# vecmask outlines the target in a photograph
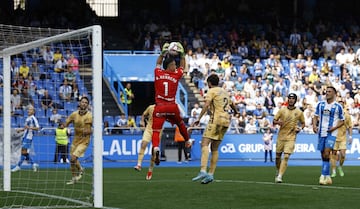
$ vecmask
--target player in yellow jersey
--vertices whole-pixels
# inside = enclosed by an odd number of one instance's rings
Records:
[[[344,115],[345,119],[344,124],[343,126],[339,127],[334,147],[332,152],[330,161],[331,161],[332,172],[331,176],[332,178],[336,177],[337,173],[336,172],[336,168],[337,168],[340,176],[343,177],[344,173],[342,167],[344,163],[345,159],[346,149],[346,142],[347,144],[346,137],[346,131],[348,131],[348,139],[349,137],[348,143],[351,144],[352,142],[352,130],[353,126],[352,121],[345,104],[343,101],[338,102],[341,104],[344,110]],[[337,163],[339,160],[339,166],[337,167]]]
[[[299,109],[294,106],[297,101],[297,95],[291,92],[288,96],[288,106],[280,109],[274,117],[273,124],[275,125],[279,125],[280,127],[276,143],[276,161],[275,161],[277,173],[275,179],[275,183],[282,183],[282,178],[287,168],[290,155],[294,152],[296,137],[297,133],[298,133],[303,129],[305,125],[305,121],[303,112]]]
[[[152,140],[152,133],[153,133],[152,129],[153,117],[152,117],[155,105],[149,105],[145,110],[142,115],[140,123],[140,126],[145,128],[142,138],[141,146],[138,154],[138,158],[137,165],[133,168],[137,171],[141,171],[143,158],[144,158],[144,153],[147,146]],[[154,156],[152,156],[150,162],[150,164],[146,178],[146,180],[151,180],[152,176],[153,169],[155,164],[154,161]],[[145,126],[145,122],[146,118],[147,120],[146,126]]]
[[[210,119],[204,131],[203,136],[201,142],[201,166],[200,171],[198,175],[191,180],[195,181],[200,180],[202,184],[208,184],[214,180],[214,174],[216,167],[218,159],[218,149],[221,142],[230,124],[231,117],[229,113],[231,107],[237,116],[239,116],[238,111],[235,106],[230,99],[229,94],[226,90],[218,86],[219,82],[219,77],[215,74],[211,74],[207,79],[207,81],[209,88],[208,92],[207,92],[205,104],[198,118],[192,125],[198,125],[199,121],[206,112],[210,109]],[[207,173],[207,167],[209,156],[209,144],[211,151],[212,155],[211,157],[209,170]]]
[[[80,164],[78,158],[83,156],[90,142],[90,138],[92,133],[92,125],[93,121],[92,114],[89,110],[89,99],[84,96],[79,102],[79,106],[77,110],[70,114],[66,120],[65,127],[68,127],[72,123],[74,127],[74,136],[73,140],[71,144],[70,154],[71,158],[70,161],[71,165],[72,179],[66,184],[74,184],[81,179],[83,173],[83,169]]]

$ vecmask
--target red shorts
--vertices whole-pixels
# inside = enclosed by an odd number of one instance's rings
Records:
[[[182,120],[178,106],[176,103],[165,103],[163,104],[156,104],[154,109],[153,116],[153,124],[152,126],[153,130],[161,130],[166,119],[168,121],[172,124],[180,124],[180,123]]]

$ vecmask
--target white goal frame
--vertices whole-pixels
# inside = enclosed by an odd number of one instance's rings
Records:
[[[11,60],[10,56],[38,47],[45,45],[53,41],[69,36],[75,35],[80,32],[91,32],[92,36],[92,59],[93,85],[92,89],[93,93],[93,109],[97,111],[93,111],[93,166],[94,164],[93,173],[93,183],[94,207],[99,208],[103,207],[103,161],[102,156],[103,152],[102,121],[103,121],[102,116],[102,28],[98,24],[81,29],[72,31],[23,44],[6,48],[0,51],[0,55],[3,59],[3,82],[4,86],[3,91],[4,98],[3,105],[3,111],[4,139],[3,148],[4,152],[3,173],[3,191],[11,191],[11,164],[10,160],[11,152],[11,105],[10,98],[11,80],[10,65]]]

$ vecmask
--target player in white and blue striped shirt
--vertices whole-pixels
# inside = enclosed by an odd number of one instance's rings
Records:
[[[344,112],[342,106],[336,100],[336,94],[337,92],[334,86],[328,86],[326,90],[326,101],[322,101],[318,103],[315,112],[313,119],[313,129],[315,133],[318,133],[318,144],[317,149],[320,150],[322,158],[322,172],[319,180],[319,184],[324,185],[329,184],[333,184],[330,176],[330,164],[329,160],[330,158],[330,154],[333,149],[337,136],[338,128],[344,125],[344,119],[345,121]]]
[[[19,168],[26,159],[32,166],[34,172],[38,171],[38,164],[34,163],[30,156],[29,152],[30,148],[31,150],[34,131],[38,131],[40,128],[38,121],[34,114],[35,114],[35,110],[33,107],[29,107],[28,110],[28,117],[26,118],[24,128],[21,128],[16,131],[19,132],[24,132],[22,139],[22,141],[21,156],[19,161],[16,166],[10,171],[14,172],[18,171],[22,168]]]

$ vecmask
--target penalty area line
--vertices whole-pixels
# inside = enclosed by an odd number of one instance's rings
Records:
[[[314,189],[330,189],[349,190],[353,190],[360,191],[360,188],[356,187],[345,187],[341,186],[323,185],[310,185],[302,184],[286,183],[282,183],[266,182],[252,181],[234,180],[214,180],[215,182],[224,183],[236,183],[253,184],[272,185],[286,186],[295,187],[306,187]]]

